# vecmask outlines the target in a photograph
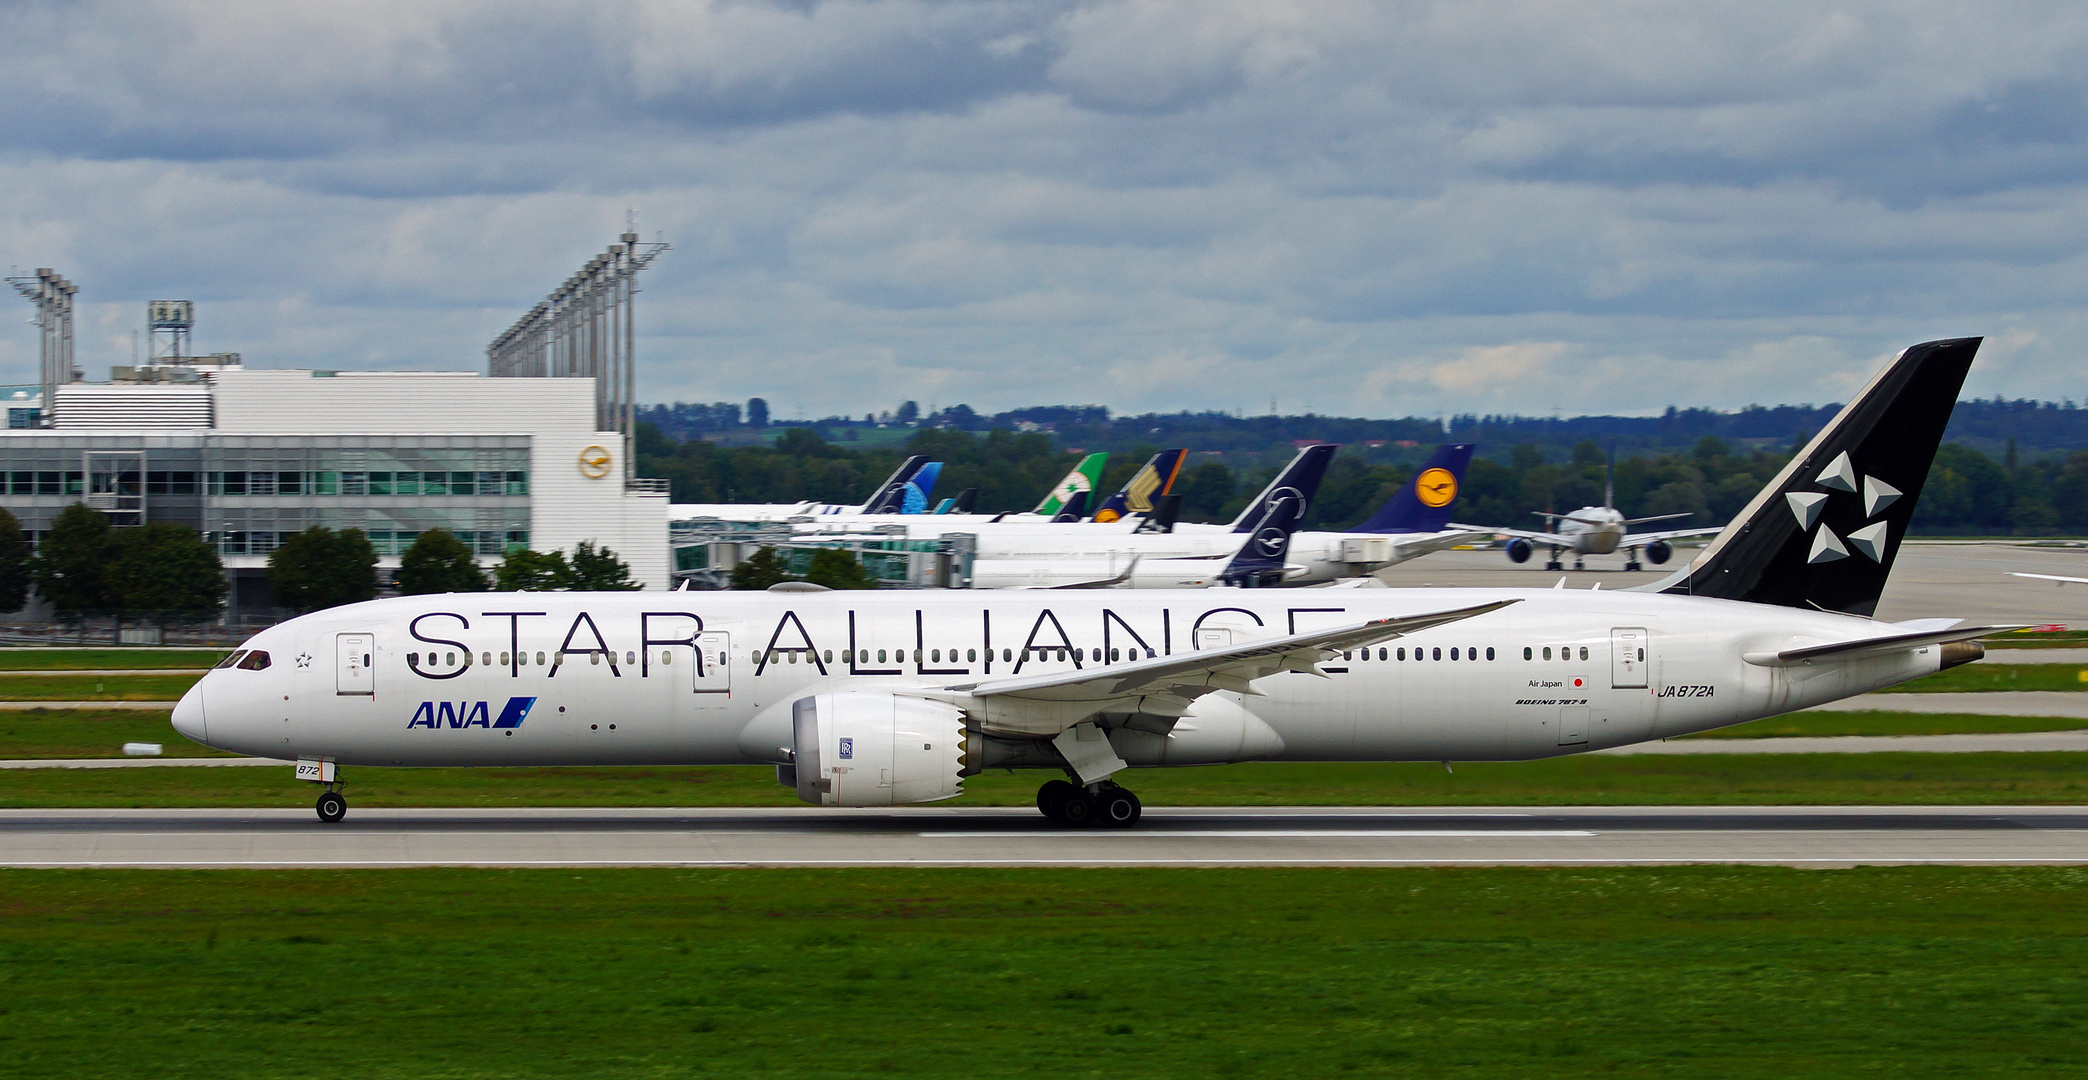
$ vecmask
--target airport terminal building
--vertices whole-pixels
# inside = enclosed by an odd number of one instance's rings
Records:
[[[668,492],[665,483],[632,478],[623,434],[601,429],[593,378],[491,378],[468,372],[387,372],[249,369],[235,363],[118,371],[118,382],[58,384],[50,408],[20,392],[10,404],[10,427],[0,431],[0,494],[33,540],[65,507],[80,501],[109,514],[117,526],[169,521],[194,528],[216,546],[236,584],[235,604],[250,611],[266,603],[266,557],[284,539],[311,526],[363,529],[389,569],[422,532],[443,528],[467,543],[489,567],[512,547],[568,551],[581,540],[614,550],[646,588],[668,588]],[[15,412],[25,413],[25,426],[12,426]]]

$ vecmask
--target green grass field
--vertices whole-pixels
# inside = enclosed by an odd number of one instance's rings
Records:
[[[38,648],[34,649],[0,649],[0,671],[23,671],[85,669],[132,669],[145,670],[170,668],[191,669],[211,667],[228,655],[231,650],[169,650],[142,648]]]
[[[2088,1071],[2088,870],[2069,868],[1875,868],[1844,870],[1691,867],[1650,869],[775,870],[0,872],[0,1075],[47,1078],[855,1076],[1398,1077],[1561,1077],[2060,1076]]]
[[[167,711],[72,709],[0,710],[0,759],[120,757],[125,742],[160,742],[165,757],[234,756],[193,743],[172,729]]]
[[[2088,669],[2074,664],[2020,664],[1980,662],[1946,670],[1887,689],[1884,693],[1995,691],[2088,691],[2088,683],[2083,677]]]
[[[1436,763],[1258,763],[1202,768],[1133,770],[1122,779],[1150,805],[1394,805],[2076,804],[2088,801],[2088,753],[1872,754],[1835,754],[1582,756],[1519,763],[1459,763],[1448,774]],[[771,767],[719,767],[448,769],[345,768],[348,796],[357,807],[800,806],[793,791],[776,784]],[[303,807],[316,798],[316,787],[293,779],[288,763],[277,767],[10,770],[0,774],[0,807]],[[946,807],[1031,805],[1045,773],[995,771],[968,779],[966,794]]]
[[[177,701],[201,676],[196,675],[124,675],[116,676],[8,674],[0,676],[0,701]]]
[[[2041,717],[1875,711],[1815,711],[1794,713],[1687,736],[1692,739],[1737,739],[1804,736],[1892,736],[2032,732],[2088,729],[2088,720],[2076,717]]]

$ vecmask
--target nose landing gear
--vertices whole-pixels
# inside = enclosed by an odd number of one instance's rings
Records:
[[[335,823],[342,820],[347,810],[347,802],[344,795],[337,790],[330,789],[319,796],[315,805],[317,815],[322,822]]]
[[[1039,810],[1048,818],[1060,824],[1075,827],[1099,826],[1126,829],[1135,824],[1142,815],[1142,803],[1134,793],[1107,780],[1082,789],[1063,779],[1054,779],[1041,786],[1036,797]]]

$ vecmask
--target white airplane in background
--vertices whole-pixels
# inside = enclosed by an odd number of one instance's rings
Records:
[[[674,520],[713,518],[729,521],[752,522],[782,521],[803,516],[855,516],[902,513],[908,502],[909,488],[920,474],[927,472],[926,483],[914,487],[913,494],[924,502],[940,468],[924,454],[906,458],[863,504],[851,505],[821,503],[813,501],[782,504],[671,504],[669,517]]]
[[[1892,624],[1871,618],[1978,339],[1911,346],[1859,393],[1691,564],[1653,586],[1616,592],[1515,589],[1218,590],[1205,592],[1017,591],[452,594],[388,598],[315,612],[261,631],[190,689],[172,713],[178,731],[212,748],[296,760],[296,775],[325,785],[316,808],[326,822],[344,816],[343,766],[775,765],[779,781],[816,806],[881,806],[952,799],[983,768],[1033,768],[1058,775],[1038,791],[1039,808],[1058,823],[1132,825],[1142,807],[1118,780],[1135,768],[1261,760],[1517,760],[1550,757],[1716,728],[1865,693],[1979,658],[1977,638],[2003,629],[1936,620]]]
[[[1561,553],[1570,550],[1575,556],[1573,570],[1584,570],[1584,557],[1625,551],[1627,572],[1643,569],[1637,554],[1642,550],[1647,561],[1664,565],[1672,555],[1672,540],[1712,535],[1721,531],[1719,526],[1636,534],[1628,532],[1629,526],[1692,516],[1688,512],[1627,519],[1614,505],[1613,464],[1605,470],[1604,505],[1582,507],[1568,514],[1534,512],[1547,521],[1545,532],[1469,525],[1451,525],[1453,529],[1479,530],[1511,538],[1504,550],[1511,561],[1519,564],[1529,561],[1534,544],[1550,548],[1546,570],[1562,570]]]

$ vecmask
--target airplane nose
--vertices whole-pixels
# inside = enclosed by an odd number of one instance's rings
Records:
[[[173,709],[171,717],[172,725],[179,734],[199,744],[208,745],[206,737],[207,731],[204,702],[200,683],[189,689]]]

